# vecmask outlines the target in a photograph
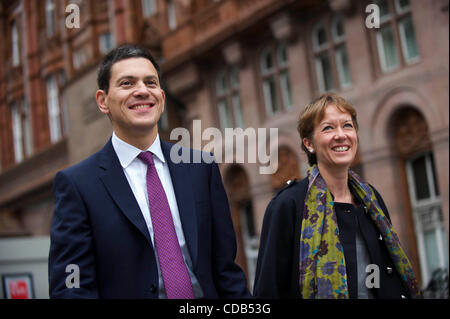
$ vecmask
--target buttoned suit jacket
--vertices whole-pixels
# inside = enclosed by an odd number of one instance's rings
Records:
[[[51,242],[49,256],[49,286],[51,298],[158,298],[158,273],[154,250],[149,232],[139,206],[129,185],[110,139],[103,149],[83,161],[56,174],[54,181],[55,206],[50,235]],[[161,141],[161,148],[168,165],[174,189],[185,239],[193,265],[193,270],[199,282],[205,298],[248,298],[250,294],[246,287],[246,279],[241,269],[234,261],[236,253],[236,242],[227,199],[218,167],[216,163],[173,163],[170,154],[173,144]],[[76,273],[67,265],[77,265],[79,272],[79,288],[67,288],[74,285]],[[197,151],[188,150],[191,160]]]

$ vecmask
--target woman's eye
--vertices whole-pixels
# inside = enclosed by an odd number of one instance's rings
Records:
[[[330,126],[326,126],[324,127],[323,127],[322,131],[324,131],[332,129],[332,127]]]
[[[349,128],[353,128],[353,125],[351,123],[347,123],[343,126]]]

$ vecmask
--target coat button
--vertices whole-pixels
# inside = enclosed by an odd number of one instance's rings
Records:
[[[383,239],[382,235],[380,234],[378,238],[378,240],[382,241]]]
[[[401,298],[404,299],[408,299],[405,295],[401,295]]]
[[[392,274],[393,273],[393,269],[391,267],[387,267],[386,270],[387,274]]]

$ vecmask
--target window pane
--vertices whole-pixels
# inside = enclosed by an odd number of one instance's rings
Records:
[[[221,100],[223,101],[220,101],[218,106],[219,112],[220,121],[222,129],[224,129],[228,127],[233,127],[231,117],[230,111],[228,105],[228,104],[225,100]]]
[[[275,84],[273,78],[268,78],[270,79],[265,80],[263,84],[263,90],[265,103],[267,114],[271,115],[279,110],[276,93]]]
[[[25,98],[23,101],[23,115],[24,119],[23,121],[24,129],[25,151],[27,156],[31,155],[33,151],[33,138],[32,131],[31,112],[29,106]]]
[[[19,35],[16,23],[14,21],[12,25],[11,24],[12,48],[12,62],[13,66],[17,66],[20,64],[20,60],[19,41]]]
[[[326,31],[322,24],[318,25],[313,29],[313,44],[316,50],[324,47],[326,46],[328,41],[327,38]]]
[[[434,187],[436,195],[437,196],[439,196],[439,187],[438,182],[436,176],[434,160],[434,156],[432,152],[430,155],[430,159],[432,171],[433,177]]]
[[[176,28],[177,24],[176,18],[176,14],[175,5],[173,0],[168,0],[167,3],[168,17],[168,21],[169,29],[173,30],[174,29]]]
[[[437,245],[436,230],[431,230],[433,231],[428,231],[424,232],[425,251],[426,253],[427,264],[430,277],[433,271],[439,268],[439,253]]]
[[[227,89],[226,73],[224,72],[219,72],[216,78],[216,89],[217,95],[222,95],[226,93]]]
[[[282,93],[283,103],[286,110],[291,108],[292,107],[292,103],[291,90],[289,78],[289,71],[285,71],[280,74],[280,77],[281,87]]]
[[[233,108],[234,115],[235,121],[236,126],[239,127],[243,128],[244,126],[243,114],[241,105],[240,101],[240,97],[239,94],[234,94],[232,98]]]
[[[62,136],[60,120],[60,113],[58,87],[55,79],[52,75],[47,81],[47,95],[48,111],[50,127],[50,131],[51,141],[55,142],[61,139]]]
[[[338,16],[334,18],[332,25],[332,31],[333,39],[335,42],[343,39],[345,35],[343,26],[342,19],[340,16]]]
[[[108,33],[101,34],[99,38],[99,48],[101,53],[107,53],[111,48],[112,50],[112,40],[111,33],[107,32]]]
[[[332,79],[331,66],[328,54],[327,53],[319,55],[316,59],[316,70],[318,78],[318,83],[320,91],[323,92],[333,90],[333,83]]]
[[[46,3],[46,26],[47,34],[48,36],[52,36],[54,33],[54,16],[55,12],[54,1],[52,0],[47,0]]]
[[[377,4],[380,10],[380,18],[385,18],[385,19],[389,17],[389,5],[387,0],[379,0],[375,2],[376,6]]]
[[[411,16],[408,16],[400,21],[399,24],[400,34],[403,52],[405,60],[409,62],[413,61],[419,57],[418,49],[413,25]]]
[[[147,17],[153,15],[155,12],[156,14],[156,0],[142,0],[142,7],[144,15],[145,16]]]
[[[381,65],[383,71],[387,71],[397,67],[398,63],[397,52],[392,28],[389,24],[389,26],[383,28],[377,32],[377,42],[379,54]]]
[[[239,69],[235,66],[231,68],[231,70],[230,75],[231,87],[235,88],[239,88],[240,83],[239,80]]]
[[[426,199],[430,197],[430,193],[427,176],[426,167],[426,159],[424,155],[412,161],[412,166],[414,179],[414,183],[416,194],[416,200]]]
[[[267,49],[265,50],[264,50],[261,56],[261,66],[263,74],[266,73],[272,69],[273,65],[273,60],[271,52]]]
[[[406,11],[408,10],[410,5],[410,1],[408,0],[396,0],[396,6],[397,12],[401,13]]]
[[[351,80],[348,61],[347,56],[346,47],[344,46],[340,46],[336,51],[336,58],[337,68],[340,85],[341,88],[345,88],[350,86],[351,84]]]
[[[279,65],[282,66],[286,65],[288,60],[286,46],[284,43],[279,46],[277,51],[278,61]]]
[[[22,126],[20,113],[18,107],[16,103],[14,103],[11,107],[12,121],[13,131],[14,149],[14,153],[15,161],[20,163],[23,159],[22,133]]]

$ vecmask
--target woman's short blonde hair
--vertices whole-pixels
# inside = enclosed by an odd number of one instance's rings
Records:
[[[309,165],[317,164],[317,159],[315,154],[309,152],[303,143],[303,139],[306,138],[311,141],[313,136],[315,126],[323,119],[327,105],[334,105],[344,113],[350,113],[356,131],[358,130],[357,115],[356,111],[352,105],[339,95],[332,93],[326,93],[314,100],[303,109],[299,117],[297,129],[300,135],[302,143],[302,148],[308,157]]]

